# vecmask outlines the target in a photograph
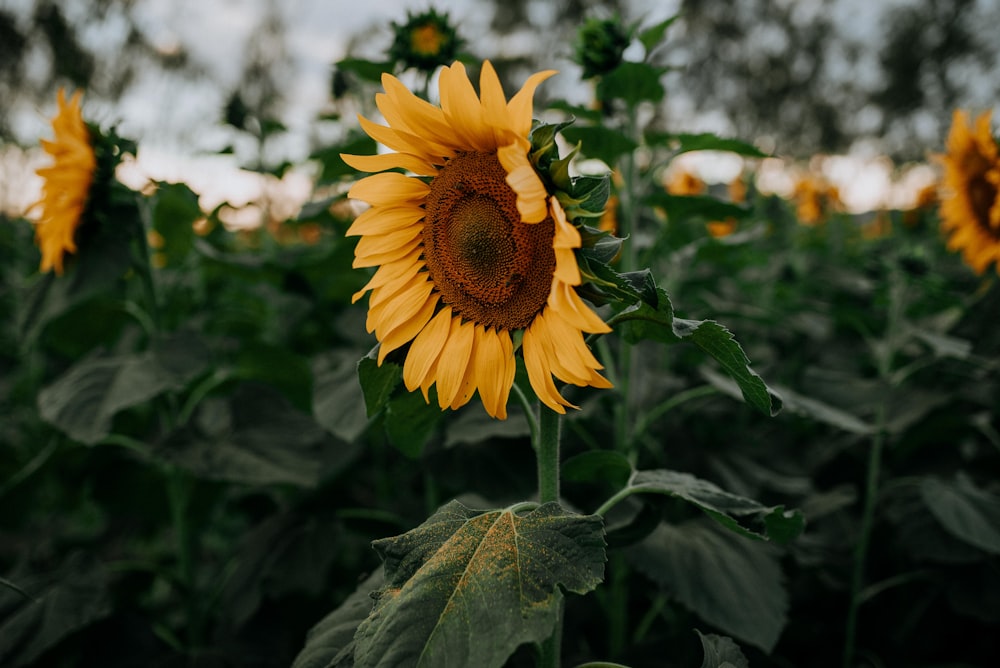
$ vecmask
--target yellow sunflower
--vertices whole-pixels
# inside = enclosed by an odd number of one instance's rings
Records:
[[[395,152],[370,156],[344,155],[345,162],[362,171],[373,172],[401,168],[414,176],[392,171],[365,177],[352,186],[348,196],[370,203],[346,233],[358,237],[354,267],[379,267],[367,285],[353,297],[355,302],[370,290],[367,328],[380,342],[379,365],[390,352],[408,344],[402,379],[410,392],[420,388],[427,402],[430,387],[436,384],[439,407],[455,409],[467,403],[477,390],[488,414],[503,420],[516,369],[515,350],[518,340],[531,386],[542,403],[562,414],[570,404],[559,392],[552,377],[580,386],[611,387],[583,338],[583,332],[605,333],[611,330],[574,291],[582,281],[573,249],[581,247],[581,236],[554,195],[550,194],[529,158],[534,90],[554,71],[536,72],[508,102],[491,63],[483,62],[478,97],[461,62],[442,69],[439,80],[440,107],[416,97],[395,76],[383,75],[384,92],[375,97],[388,128],[360,116],[361,127],[373,138]]]
[[[51,122],[55,137],[53,141],[41,140],[42,148],[55,159],[53,165],[39,169],[36,173],[44,179],[41,199],[30,208],[40,207],[41,212],[36,223],[36,242],[41,252],[40,271],[45,272],[54,269],[57,274],[63,274],[63,260],[65,253],[76,253],[75,233],[80,223],[96,168],[96,159],[89,132],[82,118],[80,107],[80,90],[67,103],[64,90],[58,91],[58,111]]]
[[[947,153],[939,158],[944,165],[943,190],[940,206],[942,230],[950,234],[947,244],[950,251],[961,251],[964,261],[978,274],[982,274],[992,262],[997,262],[996,268],[1000,273],[1000,158],[997,144],[990,131],[991,113],[985,112],[977,117],[973,126],[967,113],[956,109],[947,140]]]

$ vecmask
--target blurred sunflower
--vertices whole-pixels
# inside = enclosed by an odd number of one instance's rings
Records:
[[[96,169],[97,162],[89,131],[82,118],[80,106],[81,92],[77,91],[67,103],[64,89],[58,91],[58,111],[51,122],[55,136],[53,141],[41,140],[43,150],[54,158],[54,164],[36,171],[44,180],[41,199],[30,206],[31,210],[38,206],[41,210],[36,225],[36,242],[41,252],[40,271],[45,272],[54,269],[57,274],[62,274],[64,254],[76,252],[75,234],[81,223]]]
[[[550,195],[531,158],[532,100],[536,87],[555,72],[534,73],[508,103],[496,74],[489,61],[483,63],[478,97],[461,62],[442,69],[439,80],[440,108],[417,97],[392,75],[383,75],[384,92],[375,97],[388,128],[360,117],[363,130],[395,153],[368,156],[344,155],[345,162],[360,170],[372,172],[402,168],[416,176],[391,171],[362,178],[348,194],[372,205],[354,221],[347,234],[359,236],[354,267],[379,267],[367,285],[353,297],[355,301],[371,290],[367,327],[381,343],[377,361],[408,343],[402,379],[410,392],[419,387],[429,403],[428,389],[436,383],[439,407],[456,409],[468,402],[476,390],[488,414],[503,420],[516,369],[515,350],[519,340],[531,388],[545,405],[562,414],[570,404],[558,391],[552,377],[581,386],[610,387],[583,338],[583,332],[604,333],[610,330],[573,289],[582,282],[574,251],[582,239],[556,195]]]
[[[793,194],[796,205],[796,214],[800,223],[807,226],[813,226],[823,223],[828,213],[834,211],[838,211],[843,208],[840,198],[839,189],[820,176],[808,173],[797,181]]]
[[[394,32],[394,40],[389,52],[390,58],[395,62],[427,72],[432,72],[439,66],[446,65],[456,58],[462,42],[447,13],[439,14],[433,9],[417,14],[408,14],[407,21],[402,24],[392,24]]]
[[[997,144],[990,131],[991,113],[985,112],[977,117],[973,126],[967,113],[956,109],[947,140],[947,153],[939,158],[944,165],[943,188],[940,205],[942,231],[950,234],[947,244],[950,251],[961,251],[964,261],[978,274],[982,274],[991,263],[997,263],[996,268],[1000,273],[1000,158]]]

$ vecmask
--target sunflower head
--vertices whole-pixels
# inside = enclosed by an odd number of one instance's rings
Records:
[[[360,117],[363,130],[394,152],[370,156],[344,155],[344,160],[359,170],[378,173],[358,181],[348,194],[371,205],[353,223],[347,235],[360,236],[355,253],[355,267],[377,267],[368,284],[355,295],[355,301],[370,291],[367,327],[379,341],[378,364],[397,349],[403,358],[403,381],[409,391],[421,390],[427,402],[434,387],[440,408],[459,408],[477,392],[488,414],[503,420],[519,356],[523,359],[529,382],[541,402],[561,413],[571,404],[562,397],[553,378],[580,386],[610,387],[583,338],[583,332],[600,333],[611,331],[575,291],[582,281],[575,251],[583,245],[577,217],[600,217],[607,194],[607,180],[570,179],[567,159],[558,158],[554,140],[556,126],[532,124],[532,96],[537,86],[555,72],[537,72],[509,101],[490,62],[483,63],[478,95],[460,62],[442,69],[439,80],[440,107],[418,98],[393,76],[383,75],[384,92],[375,97],[387,127]]]
[[[92,233],[97,219],[95,203],[108,199],[115,168],[124,153],[135,153],[134,143],[118,138],[113,132],[103,133],[95,126],[83,120],[80,104],[82,92],[78,91],[67,101],[64,89],[60,89],[57,97],[58,109],[51,122],[54,134],[53,140],[41,140],[42,148],[53,160],[52,164],[36,171],[43,179],[41,198],[29,208],[39,211],[36,223],[36,242],[41,252],[40,272],[53,270],[58,274],[63,274],[65,255],[77,253],[79,244]]]
[[[992,263],[1000,273],[1000,157],[997,143],[990,130],[991,114],[986,112],[978,116],[973,123],[966,112],[956,109],[947,140],[946,153],[938,157],[944,168],[940,207],[942,229],[948,236],[948,248],[953,251],[960,251],[965,262],[979,275]]]
[[[591,17],[586,20],[579,30],[574,47],[574,60],[583,67],[583,78],[587,79],[606,74],[619,66],[623,59],[623,54],[631,40],[631,35],[618,18],[610,19],[600,19]]]
[[[393,24],[394,40],[389,52],[390,59],[406,68],[414,68],[427,72],[432,72],[438,68],[451,62],[456,58],[462,42],[450,21],[447,13],[439,14],[433,8],[416,15],[408,13],[407,21],[402,24]]]

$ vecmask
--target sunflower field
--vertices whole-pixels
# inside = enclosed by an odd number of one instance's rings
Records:
[[[21,212],[0,214],[0,664],[6,668],[97,666],[322,668],[364,666],[597,668],[980,667],[995,665],[1000,648],[1000,156],[991,113],[957,108],[926,167],[936,177],[902,206],[857,214],[822,175],[804,168],[784,192],[767,187],[763,168],[777,157],[751,139],[664,128],[650,112],[669,94],[656,53],[679,18],[626,24],[619,18],[590,18],[579,25],[572,56],[586,105],[544,93],[563,74],[543,67],[516,78],[465,41],[447,13],[427,8],[396,19],[392,44],[381,59],[346,58],[336,63],[332,92],[345,112],[316,121],[335,126],[334,138],[313,152],[310,197],[292,212],[261,206],[255,224],[234,226],[229,202],[209,209],[189,182],[124,179],[143,144],[88,115],[88,90],[67,85],[49,103],[36,199]],[[685,161],[696,155],[724,156],[742,165],[731,182],[706,183]],[[234,106],[226,111],[265,140],[274,127]]]

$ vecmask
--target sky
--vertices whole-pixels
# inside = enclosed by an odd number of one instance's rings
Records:
[[[203,207],[209,208],[226,199],[237,205],[255,198],[264,187],[275,188],[260,176],[238,170],[235,157],[217,154],[224,147],[240,140],[239,134],[218,124],[219,111],[241,75],[245,44],[257,25],[268,0],[173,0],[166,2],[144,0],[135,5],[139,25],[159,50],[168,53],[182,47],[207,73],[197,84],[177,77],[146,77],[113,107],[85,100],[85,114],[103,125],[117,124],[120,134],[140,140],[140,159],[123,176],[138,185],[147,178],[184,181],[203,194]],[[390,21],[403,22],[408,11],[419,12],[431,6],[428,0],[280,0],[276,2],[287,28],[287,45],[292,77],[287,90],[289,104],[282,118],[290,129],[277,149],[291,162],[302,163],[311,150],[317,116],[328,103],[330,65],[346,55],[379,58],[391,42]],[[833,178],[846,181],[842,190],[850,208],[863,211],[887,202],[891,167],[874,155],[830,159],[821,168]],[[537,33],[506,35],[499,44],[485,40],[491,15],[483,3],[466,0],[434,0],[433,7],[448,13],[476,55],[486,56],[493,50],[513,51],[555,48],[538,40]],[[881,13],[908,0],[796,0],[800,12],[826,11],[855,35],[876,25]],[[626,20],[641,20],[645,26],[674,15],[680,0],[630,0]],[[689,156],[689,166],[715,181],[732,178],[743,166],[737,161],[713,155]],[[726,135],[726,119],[692,110],[688,131],[713,131]],[[24,115],[20,136],[48,136],[47,109]],[[123,40],[125,26],[111,21],[83,38],[95,44]],[[309,196],[309,173],[301,171],[290,174],[281,188],[300,199]],[[578,79],[565,53],[556,53],[567,85]],[[62,7],[69,21],[85,9],[80,0],[63,0]],[[559,77],[545,83],[555,95],[572,98],[572,90],[559,89]],[[34,0],[0,0],[0,7],[31,7]],[[543,1],[532,4],[540,22],[553,5]],[[787,179],[774,178],[775,188],[788,190]],[[926,173],[921,181],[934,177]]]

